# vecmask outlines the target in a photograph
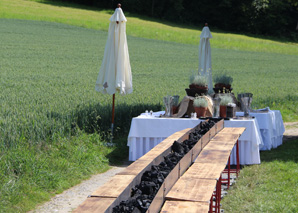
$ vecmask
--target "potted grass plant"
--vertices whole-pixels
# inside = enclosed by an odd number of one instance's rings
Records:
[[[192,75],[190,78],[190,83],[189,87],[191,88],[206,89],[207,91],[208,87],[208,84],[206,76],[200,75]]]
[[[220,103],[220,117],[224,117],[223,118],[227,117],[227,106],[232,103],[233,103],[233,99],[229,94],[225,94],[220,97],[221,98]]]
[[[178,113],[178,108],[179,100],[179,96],[177,95],[171,96],[173,97],[172,110],[173,115],[174,114]]]
[[[193,104],[196,114],[197,112],[197,118],[201,117],[205,117],[207,111],[208,103],[207,99],[203,96],[199,96],[195,97],[195,98],[193,102]]]
[[[226,88],[229,89],[230,89],[233,81],[233,78],[230,76],[226,76],[224,82]]]
[[[230,76],[224,74],[222,75],[218,75],[214,77],[214,81],[215,83],[214,88],[215,86],[214,90],[218,92],[220,91],[222,92],[227,92],[231,91],[231,85],[233,81],[233,78]],[[224,89],[224,88],[229,91],[223,91]]]
[[[227,112],[226,116],[232,118],[236,117],[235,116],[236,110],[236,104],[232,103],[229,103],[227,106]]]
[[[207,94],[208,88],[208,84],[207,77],[202,75],[196,75],[194,74],[190,76],[190,80],[189,89],[186,89],[187,94],[190,96],[195,97],[195,94],[199,94],[202,95]]]

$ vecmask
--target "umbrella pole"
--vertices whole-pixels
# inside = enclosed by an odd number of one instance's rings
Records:
[[[111,142],[112,144],[113,136],[114,122],[115,107],[115,94],[113,94],[112,110],[112,115],[111,130]]]

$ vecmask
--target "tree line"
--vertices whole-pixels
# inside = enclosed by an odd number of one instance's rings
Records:
[[[234,32],[271,36],[290,39],[298,41],[298,0],[211,0],[213,1],[205,0],[59,0],[66,2],[72,2],[101,8],[112,9],[116,8],[117,3],[121,3],[124,12],[129,12],[156,18],[169,21],[201,26],[206,22],[211,26],[222,30]]]

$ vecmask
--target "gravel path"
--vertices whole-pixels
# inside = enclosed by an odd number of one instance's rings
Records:
[[[92,176],[90,179],[84,181],[80,184],[73,187],[54,197],[49,201],[38,207],[33,211],[28,212],[31,213],[58,213],[56,212],[63,213],[70,212],[78,207],[82,203],[86,200],[86,198],[98,188],[109,180],[113,176],[123,170],[126,166],[120,167],[114,167],[107,171],[107,172]]]
[[[63,213],[70,212],[78,207],[82,203],[86,200],[87,196],[89,195],[102,185],[108,181],[111,177],[123,170],[127,166],[117,167],[113,166],[111,169],[104,173],[92,176],[89,180],[84,181],[80,184],[69,189],[60,194],[57,195],[47,202],[38,207],[33,211],[28,212],[31,213],[58,213],[56,212]],[[286,130],[284,137],[285,141],[296,139],[298,138],[298,122],[293,122],[289,123],[284,123]]]

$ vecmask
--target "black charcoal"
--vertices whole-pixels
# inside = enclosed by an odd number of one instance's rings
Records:
[[[158,165],[153,165],[149,171],[144,172],[141,178],[141,182],[133,188],[132,187],[131,196],[127,201],[123,201],[117,206],[113,208],[113,213],[121,213],[119,212],[132,213],[137,207],[140,212],[146,212],[148,209],[158,191],[165,179],[171,171],[178,163],[183,157],[186,154],[192,149],[201,137],[213,127],[218,120],[208,120],[207,122],[203,122],[198,125],[189,135],[189,139],[185,140],[181,143],[174,141],[174,142],[171,148],[172,152],[163,158],[165,160]]]

